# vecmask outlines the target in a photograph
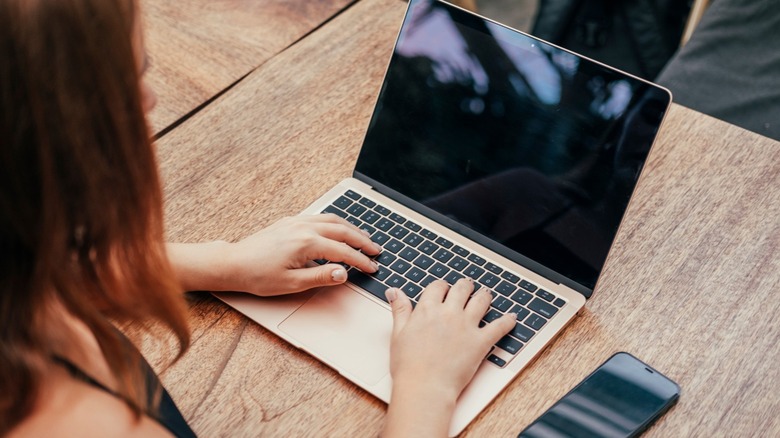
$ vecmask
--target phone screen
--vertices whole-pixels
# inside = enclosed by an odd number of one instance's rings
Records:
[[[674,404],[679,396],[679,386],[675,383],[628,353],[617,353],[608,360],[518,435],[523,438],[542,437],[626,437],[637,436],[670,407]]]

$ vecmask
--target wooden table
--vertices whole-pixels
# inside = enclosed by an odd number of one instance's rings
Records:
[[[613,352],[623,350],[634,353],[677,381],[683,387],[680,402],[649,431],[648,436],[780,436],[780,323],[775,322],[780,306],[780,144],[675,104],[663,127],[641,183],[596,292],[585,312],[466,429],[465,436],[513,437]],[[406,5],[399,0],[361,0],[286,50],[272,56],[248,76],[157,142],[166,189],[169,238],[177,241],[236,240],[281,217],[296,214],[338,180],[350,175]],[[160,368],[169,346],[147,340],[142,347],[195,431],[204,436],[376,436],[381,427],[386,406],[332,371],[204,293],[191,295],[194,334],[191,350],[169,369]],[[156,67],[166,66],[166,59],[157,58]]]
[[[349,5],[354,0],[283,0],[189,0],[185,2],[158,0],[141,0],[144,21],[146,49],[153,65],[148,74],[149,84],[159,93],[159,104],[150,115],[153,132],[160,133],[183,118],[187,118],[191,112],[233,84],[245,75],[316,28]]]

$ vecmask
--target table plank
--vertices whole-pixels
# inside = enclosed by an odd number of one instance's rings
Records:
[[[780,282],[780,144],[675,104],[665,123],[596,293],[585,311],[464,433],[468,436],[513,436],[615,351],[626,349],[681,383],[683,393],[679,403],[647,436],[780,435],[780,400],[775,393],[780,384],[780,325],[773,322],[780,302],[776,296]],[[276,56],[197,115],[158,142],[166,189],[169,235],[174,240],[238,239],[282,216],[297,213],[337,181],[350,174],[404,10],[403,3],[392,0],[363,0],[293,47]],[[326,367],[210,298],[199,295],[193,308],[196,339],[191,352],[163,374],[163,380],[198,433],[205,435],[376,435],[380,429],[385,406]],[[146,345],[143,351],[158,356],[160,346]]]
[[[311,31],[338,13],[355,0],[288,0],[284,1],[272,0],[192,0],[185,3],[165,0],[141,0],[145,29],[145,44],[153,65],[146,78],[159,97],[158,105],[150,114],[151,131],[158,133]]]

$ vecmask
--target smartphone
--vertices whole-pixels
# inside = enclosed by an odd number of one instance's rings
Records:
[[[589,437],[637,437],[677,402],[680,394],[680,388],[676,383],[630,354],[625,352],[617,352],[519,434],[518,438]]]

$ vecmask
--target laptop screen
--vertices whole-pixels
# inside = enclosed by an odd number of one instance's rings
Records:
[[[481,235],[498,244],[491,248],[518,262],[528,259],[584,287],[592,292],[670,99],[668,91],[441,2],[428,0],[411,0],[356,167],[356,172],[389,190],[426,207],[422,212],[472,237]]]

